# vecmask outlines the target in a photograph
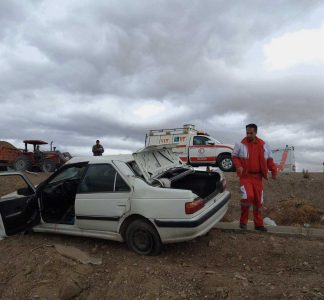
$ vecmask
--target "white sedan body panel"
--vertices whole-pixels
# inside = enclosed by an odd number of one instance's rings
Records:
[[[6,237],[7,236],[4,225],[2,220],[2,216],[0,214],[0,240]]]
[[[189,215],[185,213],[185,203],[191,201],[194,197],[192,192],[187,190],[179,190],[155,188],[148,185],[140,179],[136,179],[134,182],[135,189],[132,197],[130,214],[137,214],[142,215],[151,221],[158,231],[163,243],[179,242],[189,240],[206,233],[217,223],[223,218],[228,208],[227,200],[231,194],[227,191],[217,195],[206,205],[206,209],[200,210],[198,212]],[[213,211],[218,206],[222,206],[219,210],[204,222],[197,226],[198,220]],[[156,223],[157,220],[162,222],[180,223],[179,227],[166,227],[159,227]],[[192,224],[186,225],[187,221]],[[227,203],[222,205],[223,201]]]
[[[84,229],[99,230],[104,230],[112,232],[117,232],[118,222],[121,216],[128,212],[130,208],[129,199],[130,201],[130,193],[97,193],[95,194],[77,194],[76,199],[75,205],[76,217],[76,225],[80,228]]]
[[[217,224],[223,217],[226,213],[228,208],[227,197],[229,197],[229,192],[224,192],[221,196],[216,198],[213,205],[209,206],[207,210],[203,210],[197,215],[196,215],[186,222],[181,223],[182,220],[176,219],[164,219],[166,220],[159,219],[155,222],[161,222],[180,223],[175,227],[157,227],[162,241],[165,243],[169,243],[186,241],[191,240],[197,237],[205,234]],[[199,221],[203,218],[209,214],[213,214],[203,222]],[[216,210],[217,206],[221,207],[215,214],[212,210]],[[222,203],[226,202],[226,204]]]
[[[189,217],[185,213],[185,203],[192,201],[195,197],[192,192],[187,190],[165,189],[151,186],[147,184],[142,180],[137,177],[134,181],[134,190],[131,201],[131,214],[139,214],[151,219],[160,218],[179,218],[181,219]]]
[[[75,225],[55,224],[46,223],[42,223],[38,225],[33,227],[33,232],[54,233],[68,235],[80,236],[87,237],[104,239],[111,240],[119,241],[123,241],[123,239],[119,233],[106,231],[92,230],[83,230],[79,228],[79,227]]]

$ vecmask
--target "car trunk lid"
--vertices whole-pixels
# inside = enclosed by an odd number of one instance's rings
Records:
[[[172,148],[176,146],[173,144],[168,145],[149,146],[132,154],[138,166],[142,172],[145,179],[148,183],[152,183],[155,179],[161,176],[162,174],[171,169],[180,167],[189,169],[191,167],[183,165],[181,161],[175,153],[173,153]]]

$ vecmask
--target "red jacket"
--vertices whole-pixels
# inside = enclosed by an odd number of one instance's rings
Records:
[[[255,157],[249,157],[248,142],[247,138],[244,138],[240,143],[236,143],[233,151],[232,156],[233,161],[236,168],[243,167],[243,172],[242,176],[246,176],[249,174],[248,163],[248,159],[260,159],[261,174],[266,180],[269,169],[272,173],[272,175],[277,175],[277,167],[274,162],[271,154],[271,150],[269,146],[262,140],[256,137],[256,141],[259,146],[259,155]]]

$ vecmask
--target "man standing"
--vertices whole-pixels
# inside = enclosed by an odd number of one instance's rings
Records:
[[[44,156],[43,152],[40,150],[40,146],[38,145],[37,145],[35,150],[34,151],[34,156],[37,161],[41,161]]]
[[[253,124],[248,124],[246,127],[246,136],[240,143],[236,143],[232,154],[232,158],[238,175],[240,179],[240,189],[242,194],[241,203],[241,208],[240,229],[247,229],[247,225],[250,205],[253,205],[253,210],[255,229],[261,231],[268,231],[264,226],[261,210],[263,199],[263,178],[267,179],[269,169],[272,174],[272,178],[276,180],[277,172],[277,168],[273,160],[270,147],[262,140],[256,136],[257,132],[257,125]]]
[[[104,149],[102,145],[101,145],[99,140],[96,140],[96,144],[92,147],[93,156],[102,156],[102,154],[104,151]]]

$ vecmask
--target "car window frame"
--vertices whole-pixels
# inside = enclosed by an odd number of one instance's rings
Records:
[[[112,193],[129,193],[131,192],[131,188],[129,184],[124,178],[118,171],[116,167],[114,166],[113,162],[108,162],[104,163],[89,163],[87,167],[80,182],[79,186],[77,190],[77,194],[93,194]],[[94,166],[99,166],[101,165],[109,165],[115,170],[114,183],[113,187],[113,191],[104,191],[88,192],[84,192],[80,191],[80,188],[82,184],[85,179],[87,173],[89,169],[89,167]],[[116,191],[116,189],[117,173],[125,183],[129,189],[128,191]]]
[[[208,143],[206,144],[205,142],[211,141],[212,140],[208,137],[199,135],[197,135],[193,137],[193,142],[193,146],[207,146],[208,144]],[[204,143],[205,144],[199,144],[199,145],[194,143],[195,142],[195,138],[198,138],[205,139]]]
[[[67,181],[75,178],[76,179],[75,177],[65,178],[55,181],[51,181],[61,174],[66,170],[78,167],[77,165],[71,165],[67,167],[62,170],[63,171],[57,174],[57,175],[47,182],[47,184],[51,185],[52,184],[57,184],[63,181]],[[84,175],[84,173],[77,179],[82,179]],[[84,172],[86,172],[87,168],[86,164],[85,167],[84,165],[85,169]]]
[[[84,165],[85,167],[85,171],[83,175],[81,176],[80,181],[80,183],[83,179],[85,173],[86,173],[89,163],[89,161],[82,161],[84,162],[79,162],[68,164],[66,164],[61,167],[45,180],[39,184],[36,188],[36,191],[37,193],[43,190],[43,188],[50,184],[51,180],[66,169],[70,168],[71,167],[80,166]],[[55,182],[52,184],[56,184],[62,181],[64,180],[62,180],[60,181]]]

